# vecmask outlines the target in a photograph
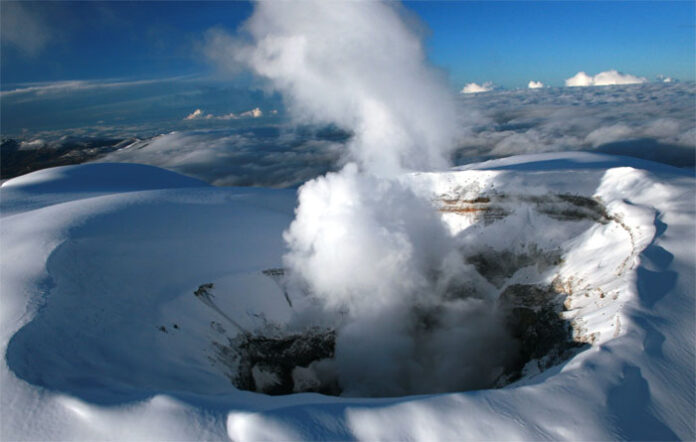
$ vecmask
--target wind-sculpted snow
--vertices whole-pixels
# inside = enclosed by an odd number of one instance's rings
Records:
[[[54,193],[96,192],[122,192],[172,188],[207,187],[206,183],[155,167],[137,164],[116,164],[103,163],[92,165],[88,168],[78,168],[67,166],[52,168],[39,173],[33,173],[16,178],[3,184],[3,190],[15,190],[29,194]]]
[[[453,243],[472,244],[464,255],[493,295],[515,300],[515,309],[553,292],[564,306],[559,319],[571,327],[573,340],[586,343],[560,365],[547,366],[548,359],[534,359],[523,368],[521,379],[505,388],[386,399],[344,398],[308,394],[271,397],[237,390],[228,377],[230,367],[217,360],[217,345],[242,336],[232,323],[193,293],[201,284],[212,282],[210,302],[246,330],[304,330],[297,316],[311,307],[313,295],[293,292],[290,304],[277,282],[262,271],[281,266],[281,232],[290,224],[295,198],[291,192],[207,187],[122,192],[116,189],[84,198],[88,186],[35,196],[31,207],[25,207],[22,180],[2,187],[2,318],[0,331],[2,354],[2,440],[202,439],[265,440],[424,439],[694,439],[694,383],[694,224],[694,178],[681,170],[617,158],[584,154],[558,154],[514,158],[470,166],[469,170],[404,176],[438,208]],[[442,327],[452,323],[446,308],[433,311],[445,336],[461,337]],[[369,371],[381,361],[368,352],[351,362]],[[434,363],[432,373],[423,373],[422,386],[430,385],[444,367]],[[48,186],[59,175],[46,171],[32,177]],[[73,177],[88,177],[93,164],[75,167]],[[341,348],[338,344],[332,370],[342,370]],[[340,343],[341,323],[330,319]],[[435,340],[419,351],[436,352]],[[486,211],[498,209],[499,217],[486,218]],[[394,338],[374,334],[375,342]],[[525,289],[531,284],[553,290]],[[462,348],[461,355],[471,355],[472,348]],[[272,380],[256,369],[258,379]],[[313,379],[303,371],[301,380]]]

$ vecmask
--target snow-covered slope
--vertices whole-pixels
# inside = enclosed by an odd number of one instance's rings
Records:
[[[569,360],[539,373],[540,361],[530,361],[519,381],[498,389],[380,399],[330,397],[309,393],[273,397],[236,390],[216,350],[240,329],[287,321],[292,312],[279,285],[261,271],[279,267],[284,249],[282,234],[292,219],[296,198],[293,191],[210,187],[198,181],[144,165],[92,164],[39,171],[4,183],[1,190],[0,269],[1,431],[1,440],[187,440],[231,438],[235,440],[380,439],[694,439],[694,313],[696,251],[694,177],[685,171],[638,160],[578,153],[518,156],[444,173],[423,173],[407,177],[439,208],[455,239],[481,255],[523,251],[558,256],[551,265],[522,265],[508,271],[482,273],[501,291],[516,285],[549,284],[566,301],[562,317],[573,325],[574,340],[586,343]],[[213,283],[212,296],[192,294],[204,283]]]

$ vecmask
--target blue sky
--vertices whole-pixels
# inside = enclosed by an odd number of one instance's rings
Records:
[[[468,81],[491,81],[505,87],[519,87],[534,79],[558,85],[581,69],[590,73],[613,69],[653,79],[659,73],[686,80],[694,80],[696,36],[694,1],[678,2],[406,2],[407,7],[415,12],[428,27],[427,49],[432,62],[449,71],[454,88]],[[2,78],[3,86],[19,83],[83,79],[124,78],[152,78],[206,73],[209,69],[198,49],[204,32],[215,25],[235,29],[251,12],[252,6],[245,2],[133,2],[62,2],[22,3],[20,7],[3,1],[3,22],[17,18],[35,21],[41,35],[8,36],[13,30],[3,25]]]
[[[184,117],[205,97],[212,110],[220,113],[247,111],[260,96],[248,88],[248,76],[235,79],[219,76],[203,54],[204,33],[215,26],[235,30],[254,9],[249,2],[3,2],[0,77],[3,134],[20,128],[71,124],[81,118],[91,119],[89,123],[142,120],[145,114],[163,119]],[[470,82],[491,82],[505,88],[524,87],[531,79],[558,86],[580,70],[592,75],[612,69],[654,80],[660,74],[686,81],[695,80],[696,13],[693,1],[676,2],[406,2],[406,6],[425,24],[427,55],[433,63],[447,71],[453,91]],[[79,79],[88,83],[68,84],[47,92],[9,95],[5,92],[35,84],[43,85]],[[118,88],[103,86],[115,83],[123,85]]]
[[[128,78],[133,79],[171,77],[205,73],[208,68],[198,46],[205,31],[214,26],[237,27],[252,11],[252,5],[246,2],[24,2],[18,4],[3,1],[2,80],[4,84],[82,79]],[[6,22],[20,22],[16,33]],[[35,32],[25,32],[27,25],[37,28]],[[11,34],[18,34],[15,40]]]
[[[432,34],[428,42],[429,53],[434,63],[447,69],[455,83],[471,81],[491,81],[504,87],[519,87],[534,79],[548,84],[563,85],[563,80],[582,70],[592,74],[613,69],[652,79],[661,74],[685,80],[694,80],[695,26],[694,2],[647,2],[626,1],[618,2],[420,2],[408,4],[430,27]]]

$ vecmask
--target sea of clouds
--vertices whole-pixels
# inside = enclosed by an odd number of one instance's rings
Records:
[[[520,154],[575,150],[598,152],[636,157],[686,168],[694,168],[696,152],[696,120],[693,104],[696,100],[696,84],[683,82],[660,83],[587,87],[550,87],[514,90],[494,90],[481,94],[459,95],[450,111],[456,115],[455,149],[450,153],[453,163],[459,165],[488,159]],[[279,187],[296,186],[325,172],[338,169],[350,148],[352,131],[320,130],[297,131],[291,124],[285,123],[278,126],[264,126],[247,130],[205,129],[176,131],[145,140],[141,149],[122,150],[109,156],[104,160],[146,163],[171,169],[219,185],[246,185]]]
[[[176,171],[221,186],[251,186],[280,188],[297,186],[328,171],[337,170],[343,162],[342,153],[349,135],[345,132],[329,127],[320,130],[269,126],[241,129],[205,129],[172,132],[144,140],[139,140],[98,160],[106,162],[133,162],[153,165]]]
[[[457,94],[452,112],[457,126],[451,162],[458,165],[517,154],[578,150],[632,156],[686,168],[694,168],[696,147],[696,117],[693,104],[696,100],[696,84],[689,82],[655,82],[639,84],[584,87],[548,87],[512,90],[496,89],[476,94]],[[340,168],[343,164],[352,134],[351,129],[322,124],[305,125],[300,130],[281,110],[276,115],[268,105],[259,118],[220,119],[216,113],[214,118],[183,119],[197,110],[196,106],[181,114],[180,118],[165,125],[169,132],[159,133],[164,125],[151,123],[140,125],[83,127],[65,130],[30,132],[16,137],[22,149],[56,149],[72,143],[78,148],[85,143],[91,145],[103,138],[114,144],[129,145],[137,141],[136,148],[122,149],[107,156],[101,160],[144,163],[159,166],[202,179],[215,185],[244,185],[274,187],[295,187],[310,179]]]
[[[590,151],[637,157],[693,169],[696,144],[696,116],[693,111],[696,98],[696,83],[660,83],[582,87],[543,88],[516,90],[497,90],[481,94],[462,95],[459,102],[463,117],[460,121],[466,132],[459,140],[456,162],[460,164],[471,161],[519,154],[576,150]]]

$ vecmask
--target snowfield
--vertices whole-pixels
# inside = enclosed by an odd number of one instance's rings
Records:
[[[281,283],[263,270],[281,268],[285,247],[282,234],[293,219],[297,199],[295,190],[217,187],[155,167],[132,164],[99,163],[42,170],[4,182],[0,191],[0,260],[1,440],[521,440],[696,439],[695,356],[696,183],[693,172],[641,160],[586,153],[556,153],[509,157],[438,173],[417,173],[402,177],[432,202],[482,278],[482,286],[501,296],[514,296],[515,287],[552,287],[577,346],[563,359],[532,358],[513,381],[501,388],[384,398],[339,397],[308,393],[274,396],[239,390],[232,383],[235,367],[226,362],[221,349],[241,331],[287,322],[303,300],[285,292]],[[274,381],[255,371],[257,385]],[[214,288],[194,296],[196,289],[209,282]],[[496,267],[508,255],[511,263]]]

